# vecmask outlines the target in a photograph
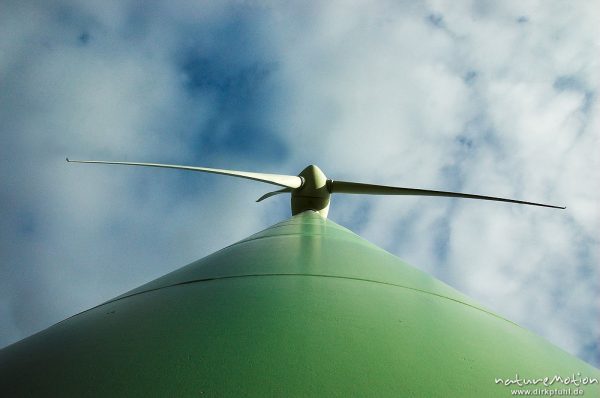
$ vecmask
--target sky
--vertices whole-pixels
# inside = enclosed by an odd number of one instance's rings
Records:
[[[499,196],[568,206],[561,210],[471,200],[438,198],[333,196],[329,218],[477,300],[486,307],[600,368],[600,102],[600,5],[595,1],[319,1],[297,2],[245,1],[0,1],[0,347],[6,346],[291,216],[288,196],[283,194],[255,204],[273,186],[246,180],[173,170],[65,163],[65,158],[169,163],[296,175],[308,164],[316,164],[332,179]]]

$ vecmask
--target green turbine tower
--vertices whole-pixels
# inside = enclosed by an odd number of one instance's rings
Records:
[[[292,217],[250,237],[0,350],[0,391],[3,396],[125,396],[304,397],[329,396],[412,397],[509,397],[514,389],[537,395],[540,390],[583,390],[586,396],[598,396],[600,371],[523,328],[491,312],[459,292],[326,218],[331,193],[403,194],[463,197],[555,207],[541,204],[457,193],[381,186],[328,180],[316,166],[309,166],[296,177],[157,164],[122,163],[160,167],[180,168],[248,178],[281,186],[281,190],[264,195],[259,200],[286,191],[292,195]]]

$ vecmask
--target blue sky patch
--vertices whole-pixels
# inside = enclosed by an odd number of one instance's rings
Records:
[[[433,26],[439,28],[443,28],[445,27],[444,18],[442,14],[436,13],[432,13],[427,16],[426,21]]]

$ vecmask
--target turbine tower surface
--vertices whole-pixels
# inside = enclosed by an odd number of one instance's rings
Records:
[[[508,397],[513,389],[583,389],[586,396],[598,396],[600,371],[556,347],[536,335],[491,312],[440,281],[412,267],[314,211],[305,211],[191,264],[72,317],[0,351],[0,390],[3,396],[242,396],[265,397],[277,396],[462,397]],[[563,379],[546,387],[540,379],[547,378],[546,384],[557,375]],[[563,382],[566,377],[578,380],[578,386]],[[521,386],[529,380],[538,383]]]

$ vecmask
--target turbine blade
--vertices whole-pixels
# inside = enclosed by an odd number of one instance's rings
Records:
[[[292,191],[292,188],[287,188],[287,187],[280,190],[275,191],[267,193],[263,195],[258,199],[257,198],[256,202],[260,202],[265,199],[269,198],[269,197],[284,193],[287,193]]]
[[[231,170],[176,165],[152,163],[126,162],[103,161],[83,160],[71,160],[67,157],[66,162],[85,163],[108,164],[142,166],[177,169],[211,173],[238,177],[277,185],[293,189],[301,187],[303,182],[301,178],[297,176],[259,173]]]
[[[436,196],[475,199],[505,202],[554,208],[565,209],[566,207],[504,198],[469,194],[454,192],[419,189],[368,184],[340,181],[331,181],[329,185],[331,193],[361,194],[382,195],[403,195],[426,196]]]

